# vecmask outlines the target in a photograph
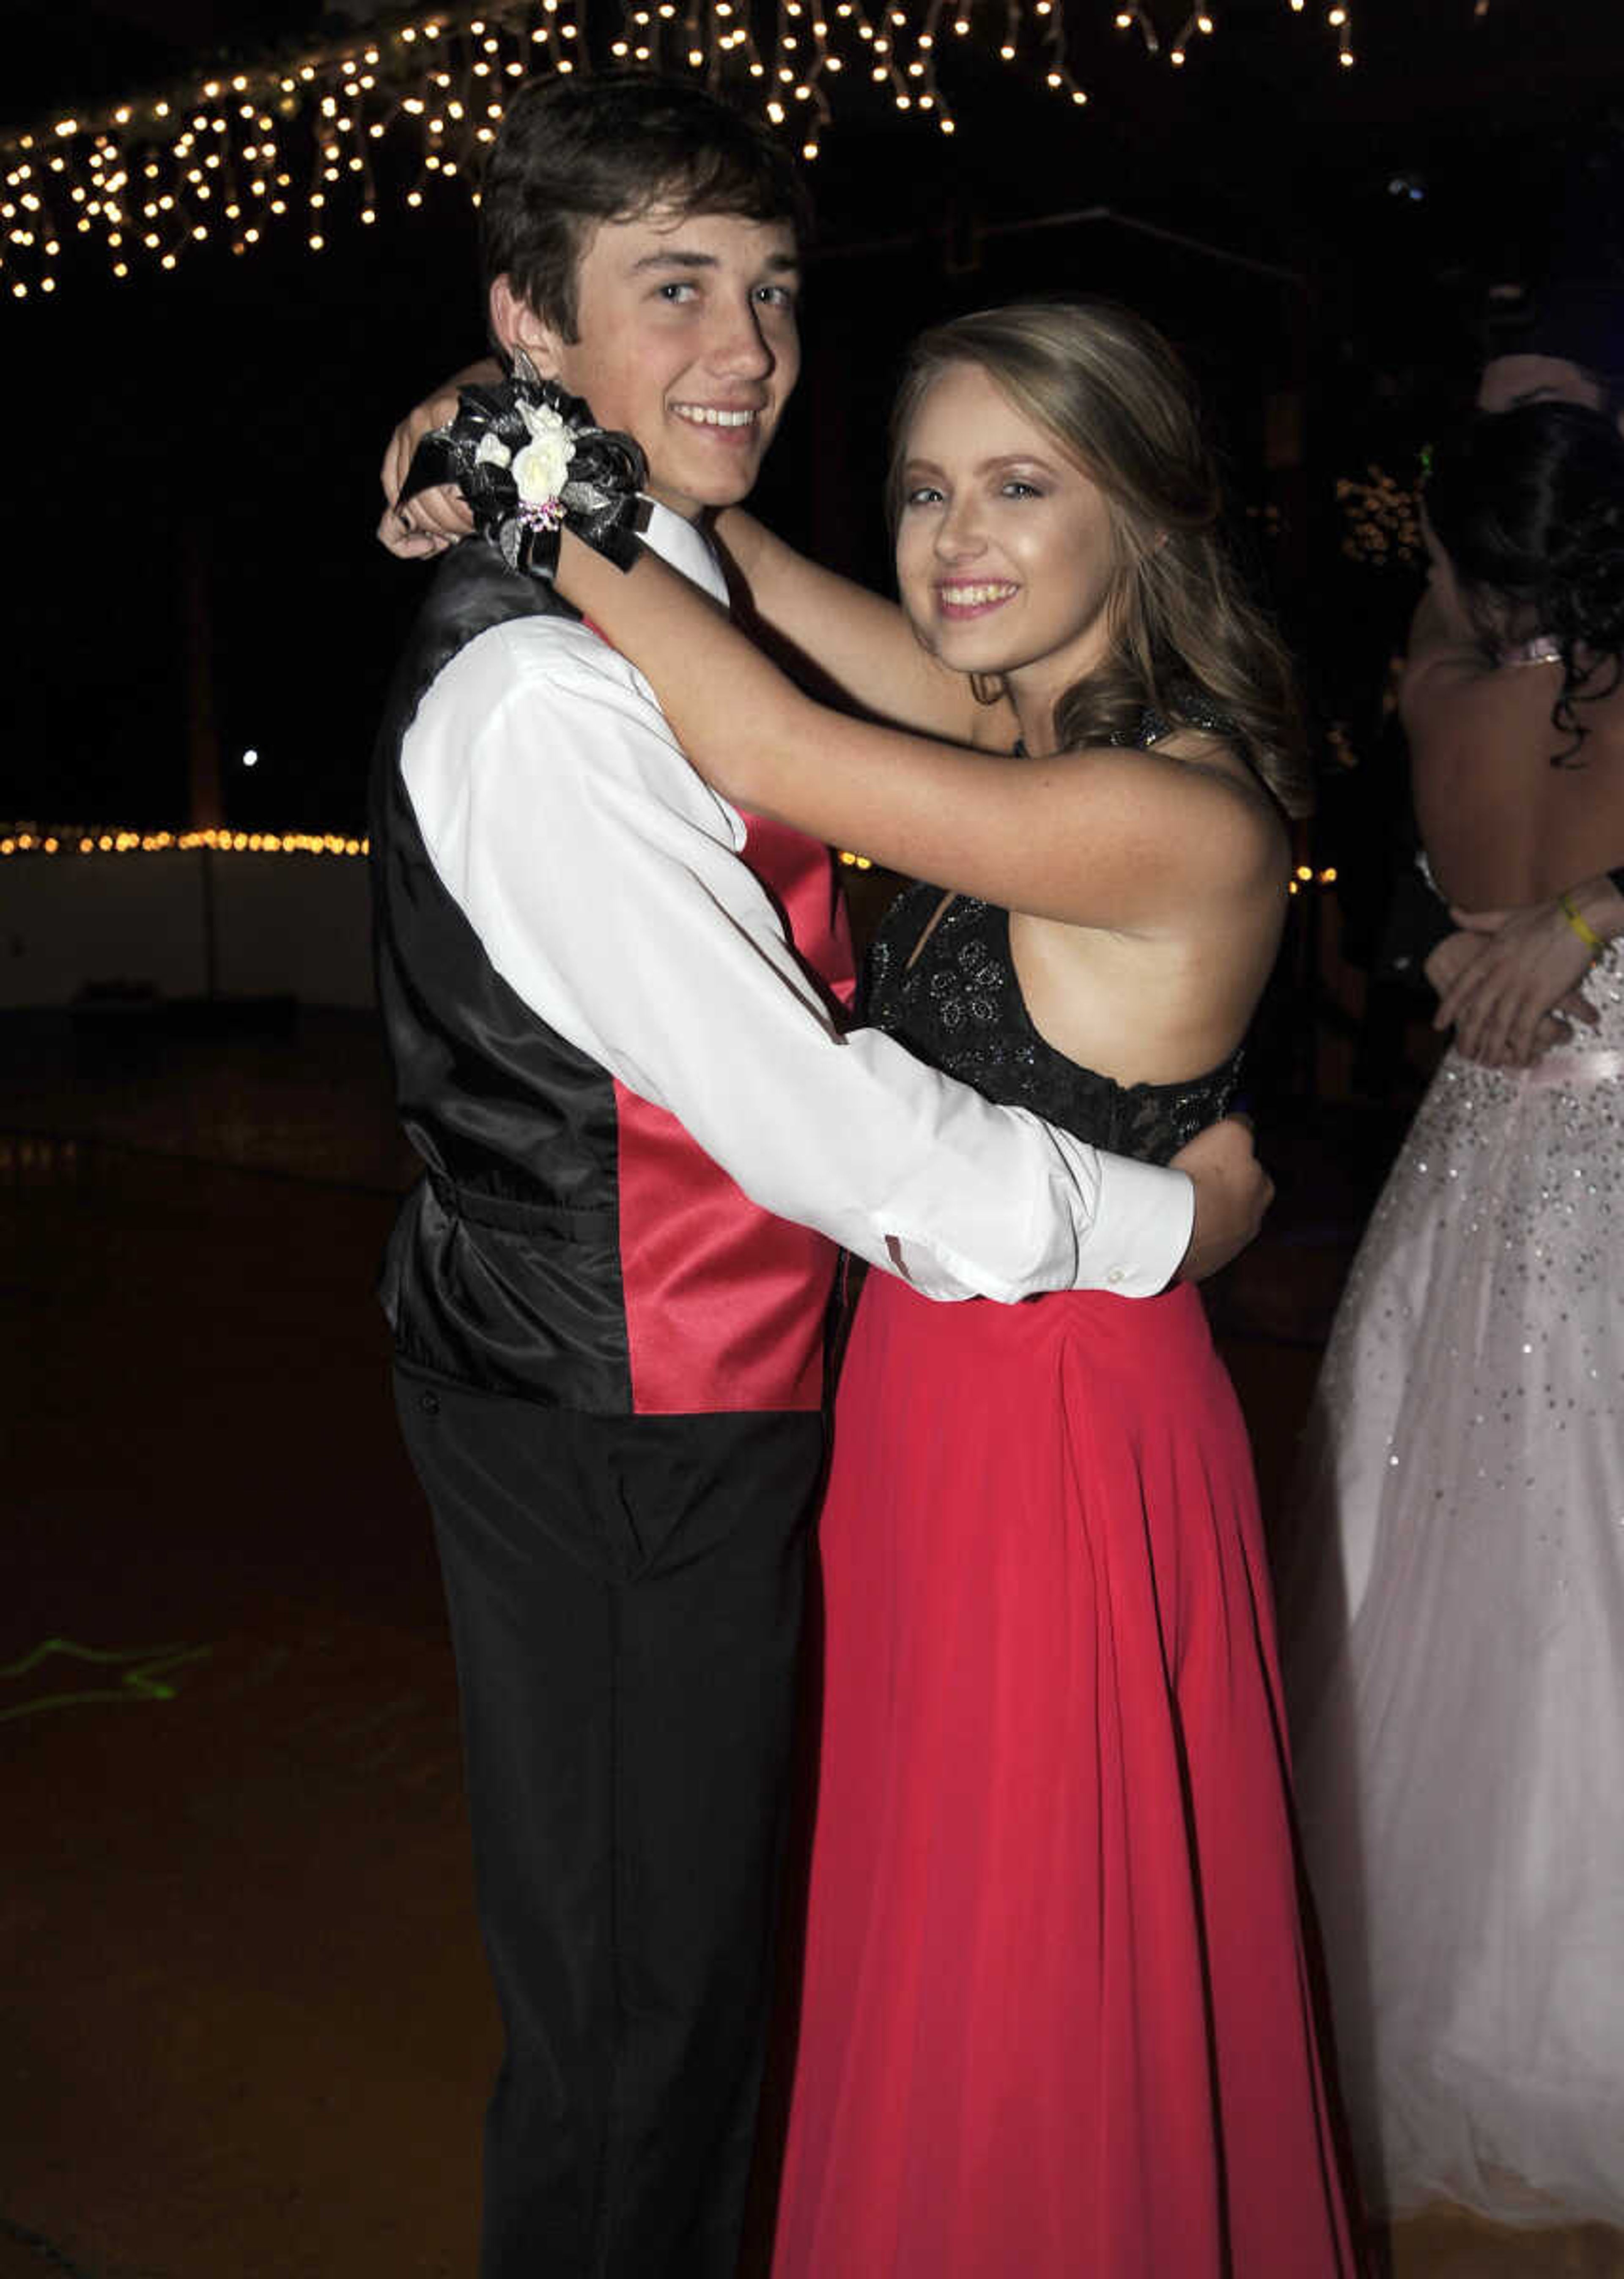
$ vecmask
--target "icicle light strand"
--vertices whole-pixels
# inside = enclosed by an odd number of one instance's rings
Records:
[[[946,136],[957,126],[936,68],[941,50],[974,42],[1078,109],[1089,97],[1072,74],[1065,0],[770,0],[770,12],[747,0],[626,0],[587,23],[588,0],[502,0],[493,8],[436,12],[369,39],[328,44],[82,113],[68,113],[0,138],[0,290],[20,301],[57,291],[70,246],[99,249],[115,279],[174,270],[185,252],[211,243],[242,256],[276,228],[301,231],[311,253],[323,253],[338,226],[374,225],[381,211],[378,161],[387,157],[390,196],[414,210],[442,182],[473,184],[513,83],[530,76],[633,67],[689,74],[763,114],[811,162],[839,104],[855,110],[860,88]],[[1146,56],[1181,68],[1218,29],[1215,10],[1199,5],[1164,39],[1148,5],[1090,3],[1121,31],[1138,34]],[[1324,12],[1342,65],[1353,64],[1350,7],[1337,0]],[[1283,15],[1303,15],[1309,0],[1284,0]]]

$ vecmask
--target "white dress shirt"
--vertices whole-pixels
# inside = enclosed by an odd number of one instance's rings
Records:
[[[756,1204],[809,1226],[934,1298],[1015,1301],[1043,1291],[1090,1286],[1143,1296],[1164,1287],[1183,1258],[1192,1224],[1193,1189],[1184,1174],[1104,1154],[1016,1107],[993,1105],[870,1027],[841,1032],[796,960],[773,904],[740,856],[747,830],[738,811],[703,782],[683,755],[644,677],[583,623],[538,615],[490,628],[461,650],[432,684],[403,741],[403,777],[431,862],[503,979],[541,1019],[641,1098],[670,1111]],[[655,504],[646,536],[665,560],[724,602],[720,570],[701,531]]]

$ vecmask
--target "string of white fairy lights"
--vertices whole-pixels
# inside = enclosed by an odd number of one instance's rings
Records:
[[[0,825],[0,859],[11,856],[172,855],[203,850],[216,855],[306,855],[364,857],[370,850],[366,838],[328,833],[251,832],[222,828],[180,832],[73,825],[50,826],[26,823]],[[1294,895],[1306,886],[1335,884],[1337,869],[1301,863],[1296,866],[1287,891]],[[870,857],[848,850],[837,850],[840,865],[862,872],[874,869]]]
[[[1089,97],[1070,70],[1067,0],[497,0],[484,8],[455,7],[299,53],[210,73],[167,90],[57,116],[0,137],[0,290],[19,299],[56,291],[71,248],[100,251],[116,280],[173,270],[188,249],[220,242],[243,255],[279,226],[300,230],[312,252],[323,251],[337,225],[374,226],[386,194],[417,209],[438,184],[474,178],[512,83],[531,75],[634,67],[691,73],[757,109],[812,161],[837,106],[857,83],[947,135],[957,125],[938,71],[938,57],[963,42],[1037,79],[1060,99],[1080,108]],[[1149,0],[1092,0],[1152,58],[1181,68],[1217,25],[1214,9],[1198,4],[1174,35],[1160,31]],[[1355,61],[1346,0],[1312,0],[1335,37],[1341,65]],[[1283,0],[1284,13],[1310,13],[1311,0]],[[1187,0],[1160,11],[1169,22]]]

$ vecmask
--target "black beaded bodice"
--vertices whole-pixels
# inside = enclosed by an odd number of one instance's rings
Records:
[[[1225,1112],[1238,1080],[1240,1053],[1202,1077],[1181,1084],[1124,1086],[1071,1061],[1040,1036],[1026,1009],[1010,950],[1008,912],[969,896],[954,898],[914,955],[943,894],[934,885],[917,885],[902,892],[887,914],[869,956],[865,977],[864,1017],[931,1064],[1001,1104],[1020,1105],[1102,1149],[1148,1162],[1165,1163],[1200,1130]]]

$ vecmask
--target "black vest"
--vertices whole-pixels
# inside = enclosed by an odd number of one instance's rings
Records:
[[[836,1254],[823,1238],[760,1212],[663,1112],[622,1093],[609,1071],[549,1027],[502,978],[430,861],[401,771],[402,743],[430,684],[464,645],[496,625],[563,610],[547,587],[509,572],[492,551],[471,542],[442,564],[395,676],[376,752],[370,820],[378,992],[402,1123],[427,1174],[405,1201],[387,1252],[380,1289],[401,1360],[429,1373],[496,1393],[600,1414],[816,1407],[820,1395],[817,1359]],[[660,1292],[628,1300],[623,1265],[627,1209],[654,1218],[681,1203],[702,1255],[685,1261],[684,1280],[703,1287],[704,1306],[674,1331],[664,1324]],[[639,1367],[639,1339],[645,1355],[657,1340],[678,1350],[675,1367]],[[655,1147],[634,1152],[652,1118],[663,1126]],[[808,846],[806,859],[827,871],[827,854]]]

